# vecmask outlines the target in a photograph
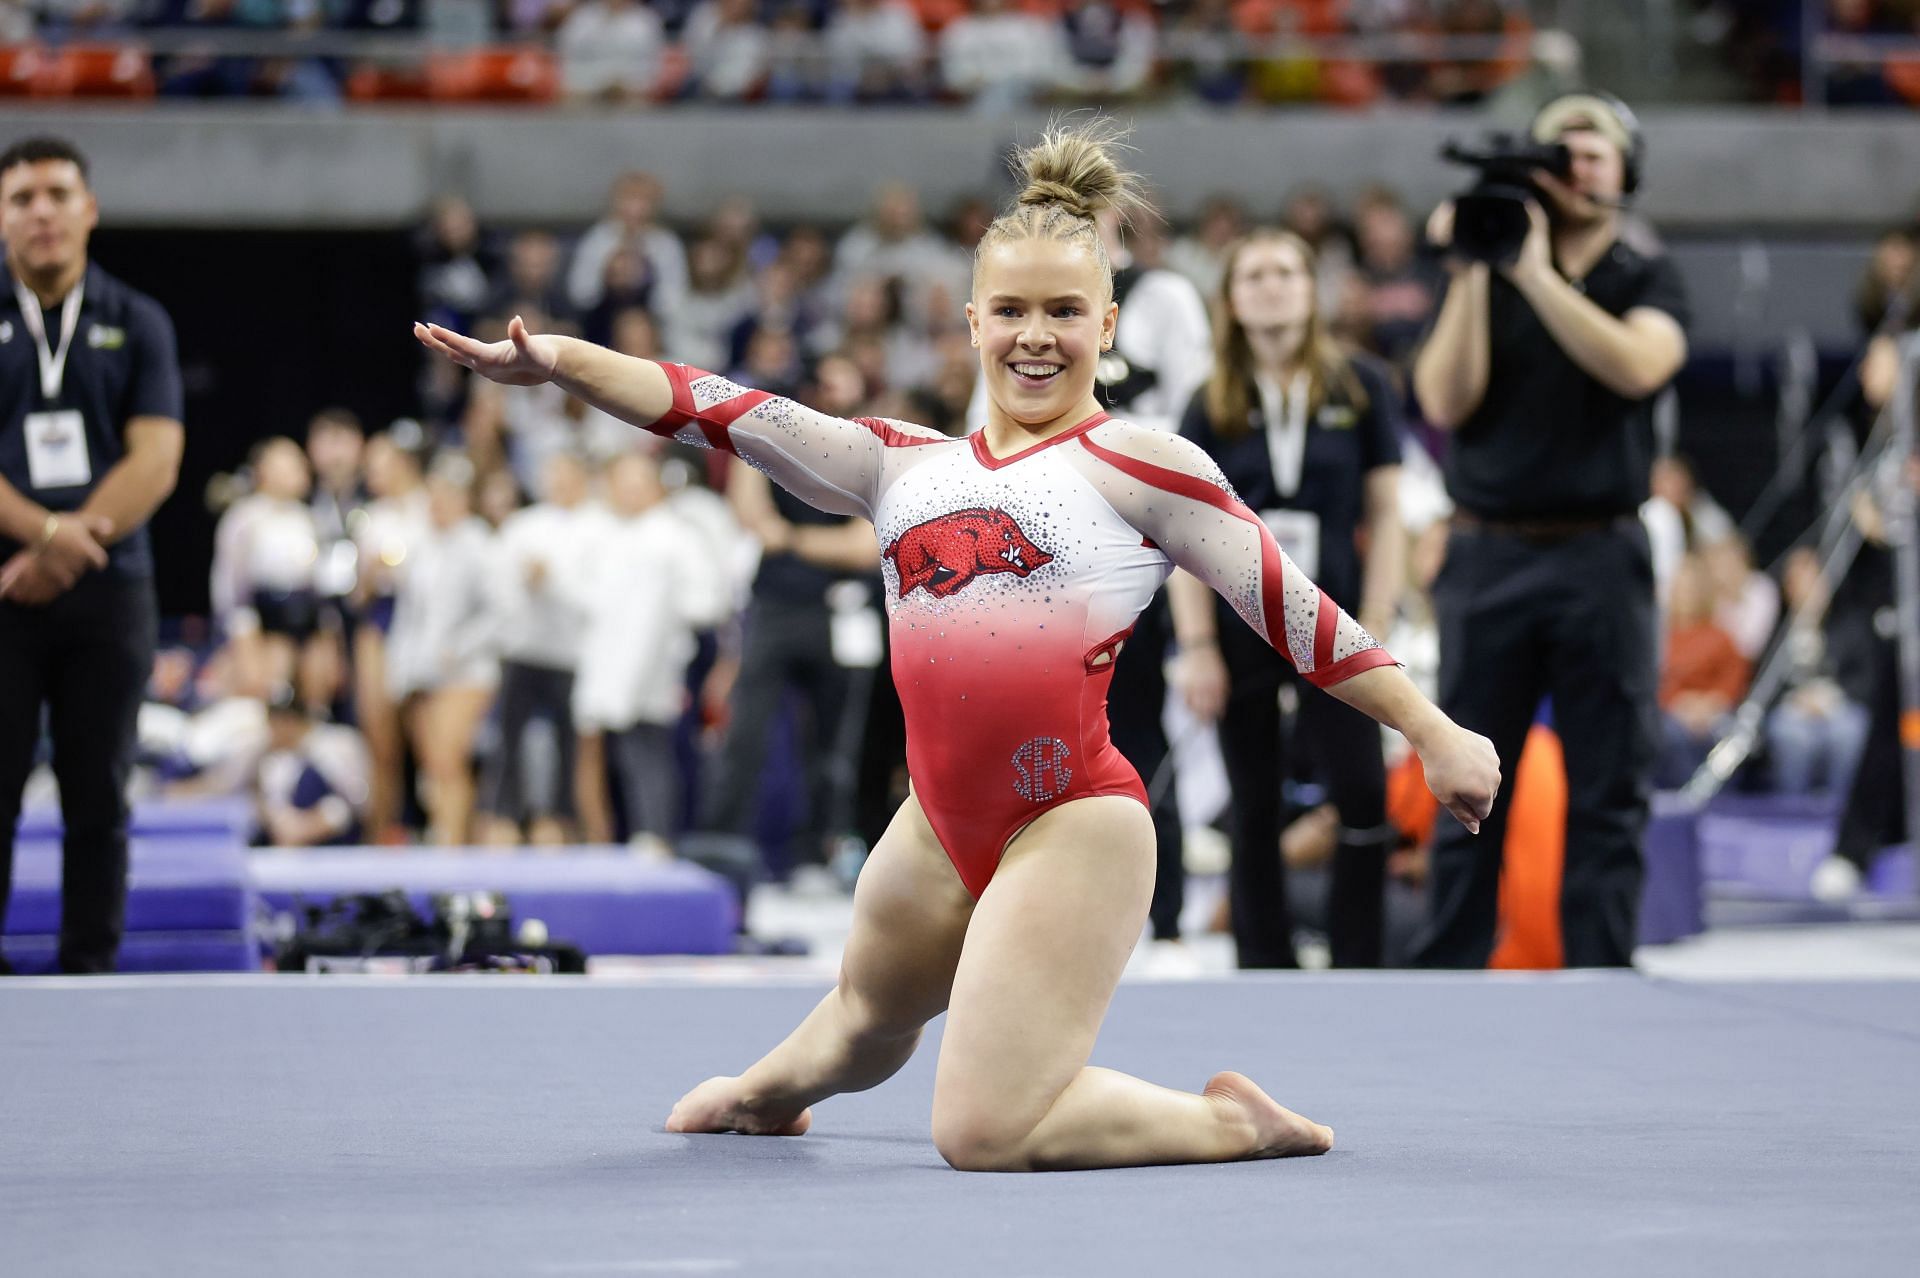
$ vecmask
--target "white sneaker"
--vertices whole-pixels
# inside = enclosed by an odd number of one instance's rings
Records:
[[[1858,869],[1851,861],[1836,855],[1829,855],[1817,865],[1811,877],[1809,890],[1814,900],[1827,904],[1841,904],[1849,901],[1861,894],[1862,878]]]

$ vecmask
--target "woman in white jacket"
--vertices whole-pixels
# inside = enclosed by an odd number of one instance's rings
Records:
[[[573,697],[574,721],[587,743],[598,738],[621,788],[630,834],[638,844],[659,849],[674,832],[680,786],[672,732],[686,706],[685,671],[696,650],[695,630],[717,624],[732,604],[731,576],[721,548],[709,544],[667,502],[657,462],[648,453],[634,452],[617,457],[606,472],[607,499],[614,519],[588,571],[576,579],[587,621]],[[581,757],[590,761],[602,751],[588,748]]]
[[[408,739],[420,764],[424,806],[428,811],[431,841],[442,845],[465,842],[474,796],[470,746],[497,684],[486,583],[492,564],[492,534],[471,512],[472,467],[463,456],[448,454],[435,461],[427,478],[429,522],[397,567],[395,611],[387,647],[387,678],[389,693],[401,706]]]
[[[253,456],[254,490],[233,503],[221,517],[216,533],[209,593],[216,624],[229,643],[241,686],[262,697],[269,687],[292,682],[298,651],[313,632],[317,613],[312,577],[319,553],[313,515],[305,499],[311,483],[306,454],[293,440],[278,436],[260,443]]]

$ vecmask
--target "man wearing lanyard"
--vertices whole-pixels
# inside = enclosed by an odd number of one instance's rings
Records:
[[[8,287],[0,297],[0,922],[4,921],[21,796],[36,753],[45,706],[65,827],[59,965],[67,973],[112,970],[123,926],[127,862],[126,778],[133,758],[135,718],[152,662],[156,622],[152,555],[144,524],[174,487],[184,440],[181,383],[171,322],[158,304],[89,263],[86,242],[99,217],[83,155],[62,140],[39,138],[16,143],[0,155],[0,240],[5,240]]]

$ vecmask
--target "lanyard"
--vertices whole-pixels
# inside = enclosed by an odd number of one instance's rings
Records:
[[[23,323],[35,340],[43,395],[48,402],[58,400],[63,385],[65,365],[77,327],[84,289],[84,278],[70,291],[62,305],[60,343],[57,351],[50,349],[39,299],[16,276],[13,281],[14,290],[21,309]]]
[[[1306,438],[1307,414],[1311,385],[1309,374],[1302,370],[1295,373],[1284,390],[1276,382],[1260,377],[1256,383],[1261,399],[1269,458],[1277,494],[1286,499],[1297,494],[1301,479]]]

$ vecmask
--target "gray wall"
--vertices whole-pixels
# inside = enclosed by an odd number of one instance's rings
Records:
[[[0,112],[0,138],[46,129],[69,134],[94,156],[107,215],[125,226],[387,227],[414,220],[438,190],[463,190],[489,220],[586,222],[601,206],[609,177],[627,167],[648,167],[668,179],[670,216],[692,218],[726,194],[744,193],[785,216],[821,220],[856,217],[876,181],[894,177],[916,184],[933,210],[982,191],[1002,193],[1000,153],[1014,136],[1029,136],[1039,116],[1017,122],[944,111],[722,110],[678,108],[609,114],[568,111],[352,111],[322,115],[239,106],[136,109],[8,108]],[[1667,229],[1818,229],[1855,232],[1910,218],[1920,184],[1920,124],[1907,114],[1846,115],[1745,109],[1653,112],[1644,212]],[[1137,113],[1138,165],[1155,180],[1163,207],[1176,219],[1190,214],[1209,193],[1228,188],[1259,209],[1272,209],[1289,188],[1312,179],[1345,194],[1373,182],[1389,182],[1423,205],[1463,185],[1463,175],[1433,158],[1443,137],[1482,128],[1486,116],[1420,113],[1218,112],[1191,107]]]

